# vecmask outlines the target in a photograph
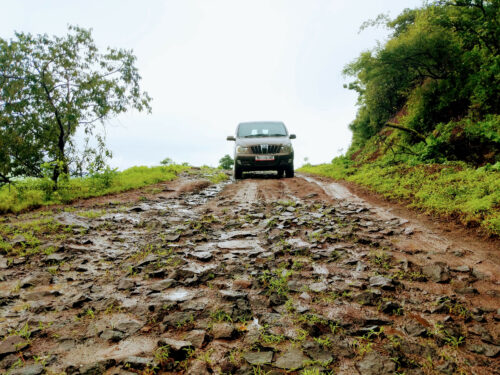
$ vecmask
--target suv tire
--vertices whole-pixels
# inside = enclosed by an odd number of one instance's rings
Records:
[[[288,166],[285,171],[286,178],[293,178],[294,176],[294,169],[293,165],[289,166]]]
[[[242,179],[242,172],[241,168],[239,168],[235,166],[234,168],[233,175],[234,179]]]
[[[277,176],[278,178],[282,178],[284,174],[284,169],[281,168],[277,170]]]

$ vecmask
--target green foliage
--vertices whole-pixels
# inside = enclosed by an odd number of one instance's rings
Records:
[[[115,193],[174,179],[178,173],[189,169],[189,167],[174,165],[169,166],[149,167],[142,166],[130,168],[122,172],[107,168],[101,173],[95,173],[86,177],[70,178],[59,183],[58,190],[53,190],[53,182],[47,178],[27,178],[18,180],[14,183],[0,187],[0,212],[15,212],[47,205],[71,202],[76,199],[92,197]]]
[[[269,294],[271,293],[275,293],[282,297],[287,297],[289,290],[288,285],[288,281],[289,277],[293,274],[293,271],[283,268],[279,268],[273,271],[264,270],[259,278],[259,279],[267,290]]]
[[[104,53],[99,52],[90,31],[79,27],[69,26],[68,34],[64,36],[34,35],[16,32],[15,38],[8,41],[0,39],[0,182],[7,183],[14,177],[25,176],[43,177],[43,168],[51,170],[50,177],[56,184],[60,177],[71,173],[82,176],[86,171],[97,174],[105,165],[105,160],[112,155],[105,147],[104,133],[97,129],[97,125],[131,108],[150,111],[150,97],[140,90],[139,83],[141,78],[135,65],[136,57],[128,50],[108,48]],[[84,136],[83,146],[79,147],[74,140],[78,129]]]
[[[215,168],[207,166],[202,166],[200,169],[202,176],[206,177],[211,182],[216,184],[225,181],[229,179],[228,175],[225,173],[220,171],[220,169]]]
[[[226,312],[222,310],[218,310],[214,312],[212,312],[210,313],[210,317],[213,321],[218,322],[233,322],[233,320],[230,315]]]
[[[157,348],[155,352],[155,359],[158,364],[162,366],[166,365],[169,362],[170,358],[170,348],[168,345],[164,345]]]
[[[230,155],[226,154],[219,160],[219,168],[224,169],[231,169],[234,164],[234,160],[232,159]]]
[[[59,223],[52,218],[44,218],[36,219],[28,221],[22,221],[14,223],[0,223],[0,254],[9,256],[28,257],[37,254],[41,251],[41,247],[42,243],[59,238],[65,238],[65,234],[72,230],[72,226],[65,226]],[[55,251],[55,247],[51,246],[47,248],[43,248],[43,252],[47,255]]]
[[[167,157],[168,158],[163,159],[160,163],[162,165],[167,166],[175,164],[173,160],[172,159]]]
[[[498,138],[499,125],[498,118],[487,116],[497,114],[500,107],[500,63],[499,24],[500,5],[499,1],[477,0],[442,0],[428,3],[417,9],[406,9],[392,21],[382,14],[376,20],[365,23],[362,27],[384,24],[392,31],[392,37],[383,45],[363,53],[354,61],[345,67],[344,74],[356,78],[347,86],[358,93],[359,110],[355,120],[349,125],[354,134],[350,153],[354,153],[389,124],[395,123],[406,134],[398,140],[405,147],[415,145],[427,137],[428,146],[412,150],[423,159],[434,159],[462,160],[477,164],[485,162],[483,155],[478,158],[470,157],[470,150],[474,154],[486,149],[485,154],[499,155],[500,145]],[[472,124],[493,125],[487,130]]]
[[[463,160],[473,165],[488,163],[494,163],[500,160],[500,115],[489,115],[482,121],[471,121],[469,118],[459,122],[452,122],[445,124],[441,123],[437,125],[433,133],[427,137],[426,143],[420,153],[420,160],[434,162],[443,162],[447,160]]]

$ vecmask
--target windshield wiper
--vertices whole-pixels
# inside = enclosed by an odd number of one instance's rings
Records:
[[[282,136],[286,136],[286,134],[253,134],[255,135],[250,135],[244,136],[244,138],[259,137],[267,137]]]
[[[249,135],[243,137],[245,138],[258,137],[265,137],[268,135],[264,134],[257,134],[253,135]]]

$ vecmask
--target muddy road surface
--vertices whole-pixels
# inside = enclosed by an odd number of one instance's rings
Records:
[[[496,242],[449,231],[398,207],[366,201],[339,184],[304,176],[284,180],[256,175],[237,182],[229,181],[214,185],[195,174],[187,174],[174,181],[128,193],[82,201],[69,206],[40,210],[17,216],[1,216],[0,295],[0,373],[32,375],[43,374],[291,374],[500,374],[500,251]]]

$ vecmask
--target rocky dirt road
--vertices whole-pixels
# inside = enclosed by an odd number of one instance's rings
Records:
[[[196,174],[188,174],[175,181],[129,193],[79,202],[74,205],[1,218],[0,299],[0,373],[18,374],[201,374],[500,374],[500,253],[498,243],[450,232],[404,210],[385,204],[367,203],[341,185],[304,176],[281,180],[258,175],[239,181],[211,185]]]

